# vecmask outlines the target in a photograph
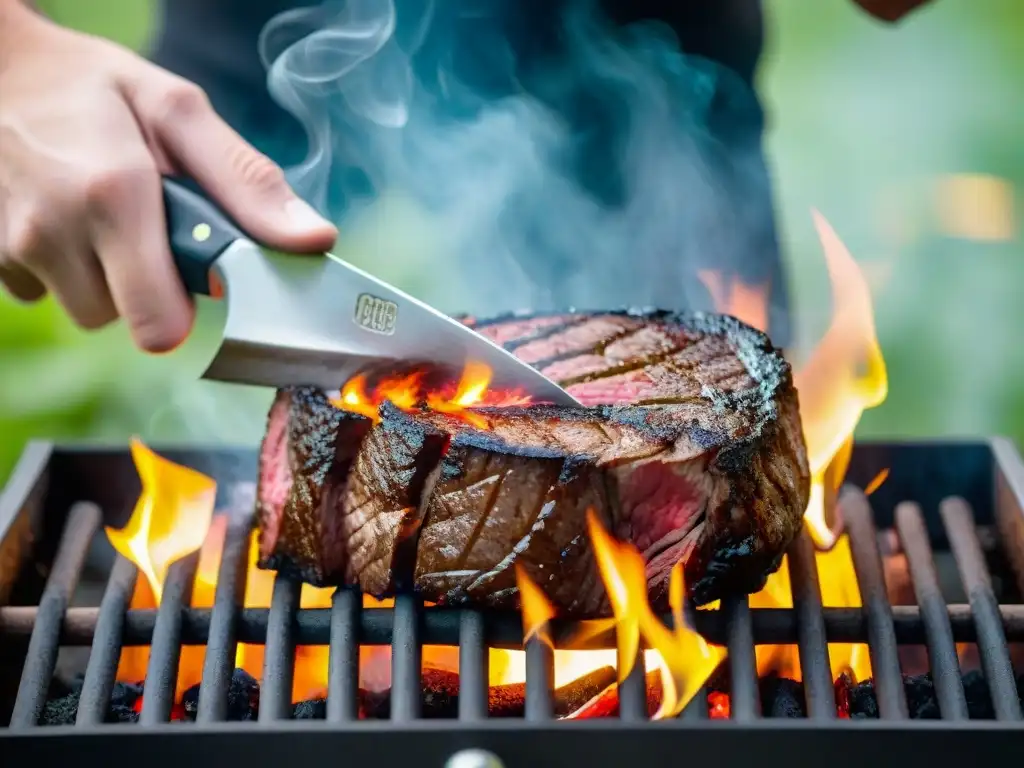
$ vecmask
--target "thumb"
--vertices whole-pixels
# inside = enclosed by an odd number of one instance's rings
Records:
[[[271,247],[293,252],[317,252],[330,249],[337,235],[337,229],[297,195],[288,184],[280,167],[249,144],[216,114],[202,90],[189,83],[175,83],[164,96],[165,106],[149,128],[170,161],[199,184],[255,239]]]

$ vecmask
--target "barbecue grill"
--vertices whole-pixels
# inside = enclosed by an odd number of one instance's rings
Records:
[[[859,443],[854,450],[841,503],[864,608],[823,610],[811,540],[801,536],[788,552],[795,609],[751,609],[746,598],[727,601],[717,610],[691,612],[691,620],[708,641],[728,647],[729,720],[710,720],[704,691],[674,721],[648,721],[643,664],[619,685],[619,718],[574,722],[553,719],[553,650],[537,637],[526,642],[526,692],[522,719],[488,718],[488,647],[524,648],[520,616],[425,607],[412,595],[397,596],[393,609],[364,609],[360,593],[340,588],[330,609],[299,609],[300,585],[278,575],[270,609],[241,608],[249,519],[228,527],[213,609],[188,608],[196,554],[172,565],[158,610],[128,610],[137,568],[119,556],[110,563],[99,607],[70,607],[87,558],[104,525],[123,526],[140,489],[128,450],[30,444],[0,499],[0,724],[0,749],[5,765],[55,762],[70,751],[79,759],[145,755],[148,762],[194,766],[311,764],[470,766],[621,765],[638,760],[663,762],[783,759],[789,764],[858,765],[962,757],[1001,761],[1024,745],[1024,725],[1008,643],[1024,642],[1024,604],[999,601],[999,592],[1024,592],[1024,463],[1009,440],[979,442]],[[762,716],[755,659],[756,644],[797,644],[802,669],[806,718],[780,719]],[[879,718],[871,720],[840,719],[826,645],[834,641],[869,644]],[[459,647],[459,694],[456,720],[421,720],[421,657],[424,644]],[[296,645],[330,646],[326,720],[292,720],[292,678]],[[256,478],[255,453],[248,450],[159,449],[161,454],[218,480],[218,505],[230,505],[232,488]],[[152,648],[138,724],[104,724],[121,648],[142,645]],[[75,725],[39,726],[61,648],[89,647]],[[359,645],[392,646],[390,720],[359,720],[357,696]],[[236,643],[266,644],[257,722],[225,722]],[[910,720],[899,658],[901,646],[925,645],[941,720]],[[196,723],[170,722],[182,645],[206,645]],[[878,531],[896,530],[908,563],[917,605],[893,605],[887,595]],[[969,719],[956,643],[976,643],[994,719]],[[966,599],[948,603],[939,584],[941,559],[954,563]],[[995,581],[986,563],[986,532],[1007,562],[1006,576]],[[890,478],[869,499],[860,491],[884,467]],[[555,621],[550,632],[556,648],[574,627]],[[615,647],[613,634],[590,639],[591,646]]]

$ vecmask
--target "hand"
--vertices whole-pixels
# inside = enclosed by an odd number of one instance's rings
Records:
[[[193,321],[193,308],[172,263],[165,226],[160,175],[169,174],[193,177],[246,231],[268,246],[292,252],[323,251],[331,247],[337,231],[292,192],[278,166],[250,146],[216,115],[201,89],[112,43],[62,28],[10,0],[0,0],[0,169],[0,281],[17,299],[35,301],[51,291],[78,325],[92,329],[124,317],[137,346],[152,353],[170,350],[186,339]]]

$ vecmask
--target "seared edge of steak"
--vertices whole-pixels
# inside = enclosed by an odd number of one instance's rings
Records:
[[[279,390],[270,411],[267,433],[260,453],[257,498],[257,514],[259,522],[259,566],[285,572],[317,586],[328,581],[342,568],[346,548],[342,540],[336,508],[357,451],[372,422],[365,417],[336,408],[319,389],[302,387]]]
[[[379,597],[410,588],[420,527],[427,500],[441,470],[442,459],[448,448],[449,436],[429,423],[405,412],[386,401],[380,408],[380,421],[367,435],[355,461],[340,509],[342,538],[347,549],[346,582],[359,584],[364,591]]]

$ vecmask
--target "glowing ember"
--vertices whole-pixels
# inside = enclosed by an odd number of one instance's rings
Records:
[[[888,468],[884,468],[870,481],[864,489],[864,495],[869,496],[878,490],[885,482],[888,479],[890,471]]]
[[[475,413],[470,409],[482,407],[506,407],[529,404],[532,398],[518,391],[507,392],[489,390],[493,372],[488,365],[471,361],[466,366],[457,384],[448,383],[434,390],[425,388],[425,373],[420,371],[384,378],[369,390],[367,377],[363,375],[356,376],[344,385],[339,396],[330,400],[336,407],[363,415],[377,422],[379,407],[387,400],[404,411],[427,409],[458,416],[480,429],[488,428],[488,422],[481,414]]]

